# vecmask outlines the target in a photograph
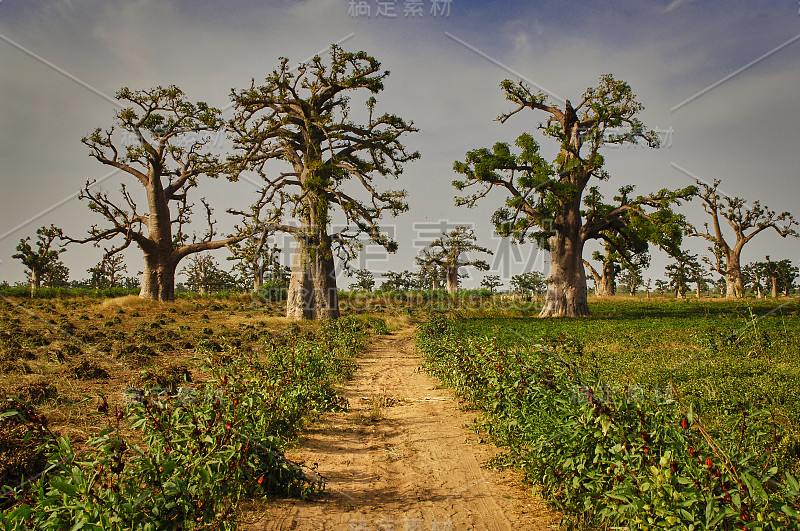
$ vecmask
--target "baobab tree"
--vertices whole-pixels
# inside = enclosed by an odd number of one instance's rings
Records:
[[[676,298],[684,298],[690,282],[695,281],[702,276],[702,268],[697,260],[697,256],[686,252],[682,252],[672,256],[674,262],[666,266],[665,271],[666,276],[670,281],[669,285],[675,293]]]
[[[381,91],[389,72],[381,70],[381,63],[364,52],[349,53],[333,45],[328,65],[318,56],[294,70],[285,58],[260,86],[252,82],[250,88],[231,93],[237,114],[231,122],[237,154],[228,159],[233,176],[247,170],[256,172],[264,179],[268,199],[284,194],[293,206],[285,215],[299,220],[299,226],[287,230],[297,242],[287,302],[287,316],[295,318],[336,318],[339,314],[333,247],[363,234],[390,251],[396,250],[396,244],[381,229],[379,222],[384,213],[396,215],[408,209],[405,190],[379,191],[374,182],[376,176],[399,177],[405,164],[419,157],[419,152],[408,152],[401,142],[401,137],[418,129],[396,115],[376,113],[376,99],[372,96],[366,99],[367,123],[356,123],[349,118],[351,98],[364,93],[373,95]],[[344,216],[348,229],[334,235],[328,234],[331,220],[336,210]],[[276,170],[270,161],[288,162],[287,171]]]
[[[494,213],[492,221],[498,234],[512,237],[521,242],[528,236],[551,253],[546,301],[539,315],[543,317],[589,315],[585,273],[582,260],[584,246],[587,241],[658,216],[671,218],[670,206],[690,197],[697,190],[693,187],[672,191],[665,189],[645,196],[631,197],[630,190],[621,192],[614,204],[606,204],[598,191],[586,196],[591,200],[583,211],[584,195],[592,179],[605,180],[611,176],[604,170],[604,158],[600,152],[604,146],[643,142],[651,148],[660,145],[656,132],[647,131],[637,116],[643,109],[629,85],[604,74],[597,87],[587,89],[577,106],[566,100],[561,108],[548,102],[544,92],[535,93],[523,82],[502,81],[501,87],[507,99],[516,105],[515,110],[499,115],[498,120],[503,123],[524,110],[542,111],[548,116],[546,124],[539,124],[545,135],[559,142],[559,153],[552,165],[539,153],[539,145],[530,134],[524,133],[515,140],[520,153],[514,154],[507,143],[496,143],[492,149],[483,148],[468,152],[465,161],[454,163],[454,170],[466,178],[452,182],[458,190],[473,189],[472,195],[455,198],[458,205],[473,206],[494,188],[504,189],[509,196],[505,206]]]
[[[441,285],[446,284],[446,269],[436,263],[432,262],[422,263],[419,256],[415,260],[420,269],[416,273],[416,283],[419,289],[437,291]]]
[[[91,275],[91,282],[95,289],[105,288],[107,287],[112,288],[120,286],[123,280],[122,273],[127,272],[127,266],[124,262],[124,257],[119,254],[108,256],[107,250],[100,262],[86,271]]]
[[[485,261],[467,257],[467,253],[478,253],[494,254],[491,250],[477,245],[474,231],[464,226],[457,226],[448,233],[444,233],[428,245],[417,258],[419,265],[435,264],[443,268],[446,272],[446,288],[448,293],[454,293],[458,291],[459,281],[459,270],[463,267],[473,267],[484,271],[489,269],[489,265]]]
[[[181,270],[180,274],[184,275],[188,278],[186,284],[189,289],[202,295],[235,287],[236,282],[232,275],[226,271],[221,269],[217,263],[211,255],[207,254],[195,254],[188,260],[188,264]]]
[[[60,254],[64,252],[64,248],[55,248],[55,242],[63,237],[61,229],[52,225],[48,227],[42,227],[36,230],[37,236],[36,249],[34,250],[30,243],[30,237],[21,240],[16,248],[18,252],[11,257],[19,259],[27,269],[30,283],[31,297],[35,296],[35,291],[41,287],[42,282],[50,273],[57,269],[65,268],[59,259]]]
[[[294,232],[298,228],[291,226],[285,226],[280,223],[287,197],[280,193],[278,200],[269,197],[269,190],[261,189],[259,197],[255,203],[251,205],[248,211],[229,209],[229,213],[241,216],[243,221],[234,228],[239,232],[249,234],[247,238],[229,247],[233,255],[226,259],[236,262],[233,269],[240,272],[245,285],[250,285],[253,292],[258,292],[267,278],[273,284],[276,279],[283,276],[284,268],[279,261],[279,255],[281,251],[276,244],[270,246],[269,239],[278,232]]]
[[[644,282],[643,274],[643,269],[649,265],[649,255],[644,255],[645,261],[631,263],[624,268],[620,276],[620,280],[627,287],[628,293],[632,297],[636,295],[637,290]]]
[[[766,261],[757,263],[757,267],[759,267],[771,281],[771,294],[773,298],[777,298],[780,291],[784,296],[788,296],[793,287],[794,281],[798,274],[798,267],[793,265],[789,259],[785,259],[778,261],[772,261],[769,256],[765,256]]]
[[[591,257],[602,264],[598,271],[588,260],[583,260],[584,266],[588,268],[595,284],[595,294],[599,296],[613,296],[616,292],[616,277],[625,271],[639,273],[631,278],[641,280],[641,271],[647,267],[650,261],[649,248],[652,243],[669,252],[678,252],[686,225],[685,218],[665,209],[655,215],[635,220],[635,223],[621,224],[612,229],[601,232],[597,239],[604,243],[603,252],[595,251]],[[583,201],[586,206],[593,209],[602,207],[602,197],[597,187],[591,187]],[[635,188],[629,185],[620,188],[618,197],[622,202]],[[637,288],[639,284],[633,283]]]
[[[583,260],[583,264],[589,271],[594,281],[595,287],[595,295],[603,297],[612,296],[616,293],[616,277],[623,270],[619,262],[619,258],[610,247],[606,246],[603,253],[596,251],[592,254],[592,259],[602,262],[598,271],[588,260]]]
[[[503,285],[499,275],[486,275],[481,282],[481,286],[490,291],[490,294],[494,295],[495,289]]]
[[[742,297],[744,293],[744,284],[740,260],[743,247],[757,235],[768,229],[773,229],[783,238],[789,236],[798,237],[798,233],[793,227],[799,225],[788,211],[779,214],[762,205],[756,199],[748,209],[746,200],[739,197],[722,196],[717,190],[721,181],[715,179],[712,185],[700,181],[696,181],[701,190],[699,196],[703,202],[704,211],[711,216],[712,226],[705,222],[703,231],[694,230],[688,235],[704,238],[712,244],[711,250],[714,254],[715,262],[709,265],[724,278],[726,287],[726,297]],[[735,239],[730,242],[724,236],[720,219],[724,219],[733,230]]]
[[[102,190],[93,190],[94,181],[87,181],[79,198],[88,200],[90,209],[105,218],[108,227],[91,226],[86,238],[64,238],[71,243],[99,243],[112,240],[122,240],[106,252],[109,258],[136,243],[143,252],[145,265],[139,297],[161,301],[173,301],[175,273],[179,262],[188,255],[220,248],[238,242],[247,235],[239,234],[216,238],[211,206],[203,200],[208,228],[204,234],[191,237],[183,231],[190,222],[193,205],[187,198],[201,177],[217,178],[222,168],[218,158],[207,150],[208,135],[224,125],[219,111],[203,102],[193,103],[187,100],[182,90],[175,86],[135,91],[125,88],[117,92],[116,99],[131,105],[116,113],[116,125],[124,134],[115,133],[115,127],[105,130],[99,128],[81,140],[89,149],[92,157],[102,164],[121,170],[145,191],[147,205],[141,211],[126,183],[121,185],[121,199],[115,200]]]
[[[528,300],[543,292],[546,287],[545,277],[542,273],[535,271],[524,273],[512,276],[510,280],[510,285],[513,291],[522,295]]]
[[[357,280],[350,284],[350,291],[363,291],[370,294],[375,285],[374,276],[370,270],[363,268],[361,269],[353,270],[348,273],[348,276],[355,276]]]

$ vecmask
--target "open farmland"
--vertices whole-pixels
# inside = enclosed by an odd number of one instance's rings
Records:
[[[335,322],[298,324],[270,317],[263,307],[252,309],[250,297],[184,299],[167,306],[130,297],[100,301],[81,298],[35,300],[4,299],[2,320],[3,370],[2,464],[5,508],[14,507],[6,523],[13,529],[58,529],[77,522],[108,527],[154,529],[183,529],[187,527],[230,528],[241,497],[269,494],[307,496],[323,488],[316,474],[285,459],[282,454],[305,422],[321,411],[347,409],[338,389],[356,368],[352,360],[377,320],[345,318]]]
[[[497,462],[521,466],[533,483],[538,484],[545,499],[578,527],[632,526],[643,528],[727,528],[780,529],[797,526],[797,474],[800,463],[800,407],[797,390],[800,379],[800,306],[795,298],[784,303],[748,301],[597,301],[592,319],[533,320],[520,311],[463,312],[453,316],[435,315],[422,326],[419,342],[430,370],[483,412],[475,427],[488,431],[509,453]]]

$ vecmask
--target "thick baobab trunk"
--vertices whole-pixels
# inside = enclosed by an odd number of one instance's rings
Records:
[[[297,235],[295,254],[293,260],[287,295],[286,316],[291,319],[310,319],[314,317],[314,290],[312,280],[312,264],[307,240],[304,235]]]
[[[314,258],[313,277],[312,276],[315,304],[315,319],[337,319],[339,315],[338,295],[331,237],[322,230],[316,237],[317,244]]]
[[[612,296],[615,294],[616,286],[615,281],[616,271],[615,264],[610,261],[604,261],[602,275],[595,270],[588,261],[582,260],[582,263],[589,268],[591,274],[595,284],[595,296],[602,297]]]
[[[730,270],[725,274],[726,290],[726,298],[742,298],[744,291],[743,281],[740,270]]]
[[[452,294],[458,292],[458,273],[459,267],[456,265],[448,265],[447,270],[446,289],[448,293]]]
[[[616,264],[612,261],[604,261],[603,266],[603,273],[601,278],[600,289],[601,293],[597,293],[598,296],[612,296],[616,294],[616,286],[615,279],[617,272]]]
[[[744,283],[736,247],[728,253],[727,260],[727,271],[725,272],[726,292],[726,298],[741,298],[744,294]]]
[[[579,234],[580,220],[578,215],[569,223],[563,223],[562,230],[550,237],[550,270],[547,282],[547,293],[544,306],[538,317],[566,317],[589,316],[586,281],[585,273],[582,261],[583,243]]]
[[[139,296],[142,298],[159,301],[175,301],[174,287],[175,273],[178,262],[173,258],[172,253],[150,253],[145,255],[145,264]]]
[[[773,298],[778,298],[778,277],[776,276],[772,276],[771,279],[771,294]]]

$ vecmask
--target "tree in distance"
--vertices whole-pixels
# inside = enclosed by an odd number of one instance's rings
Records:
[[[385,278],[380,287],[380,291],[408,291],[416,287],[416,280],[414,274],[407,270],[399,272],[389,271],[385,274]]]
[[[510,283],[513,292],[523,295],[528,300],[544,292],[546,285],[545,277],[539,271],[533,271],[512,276]]]
[[[755,276],[760,279],[769,279],[771,288],[771,296],[776,299],[780,293],[787,297],[794,288],[794,282],[798,275],[800,269],[792,264],[790,260],[786,259],[778,261],[772,261],[768,255],[763,262],[757,262],[747,265],[746,269],[755,272]]]
[[[489,269],[489,264],[482,260],[467,258],[466,253],[475,252],[493,254],[491,250],[477,245],[474,231],[465,226],[457,226],[448,233],[444,233],[428,245],[416,259],[417,263],[424,267],[434,264],[446,270],[446,288],[448,293],[457,293],[459,285],[459,270],[463,267],[473,267],[484,271]]]
[[[226,271],[221,269],[218,264],[211,255],[207,254],[197,254],[190,258],[187,265],[181,270],[180,274],[185,275],[187,279],[186,285],[188,289],[203,295],[213,292],[223,291],[230,289],[236,289],[236,281],[234,277]]]
[[[232,255],[225,259],[236,262],[232,269],[240,274],[244,289],[249,289],[253,292],[258,292],[267,281],[273,286],[278,279],[283,277],[285,267],[280,264],[279,256],[281,251],[276,244],[269,246],[269,238],[280,229],[275,221],[280,217],[283,203],[267,210],[267,217],[262,220],[262,213],[268,205],[264,200],[266,191],[262,190],[260,199],[250,207],[250,213],[229,208],[228,213],[241,215],[243,219],[242,224],[235,227],[238,232],[249,234],[247,238],[229,246]]]
[[[618,232],[634,224],[652,223],[658,233],[658,224],[677,218],[670,208],[696,193],[695,186],[673,191],[665,189],[645,196],[630,197],[629,192],[621,192],[614,204],[605,203],[598,190],[586,195],[592,179],[607,180],[610,176],[604,169],[604,158],[600,151],[604,146],[643,142],[650,147],[658,147],[657,133],[647,130],[637,116],[643,109],[628,84],[605,74],[597,86],[587,89],[576,107],[568,99],[561,108],[549,103],[544,92],[535,93],[523,82],[502,81],[501,87],[507,99],[516,105],[515,109],[497,117],[502,124],[525,109],[545,112],[548,116],[546,124],[540,124],[544,136],[556,139],[561,149],[552,165],[539,154],[539,145],[530,134],[524,133],[516,139],[519,154],[514,154],[508,144],[501,143],[467,152],[464,162],[455,162],[453,170],[465,176],[462,180],[452,182],[459,191],[473,189],[473,194],[455,199],[458,205],[473,206],[494,188],[504,189],[508,195],[505,206],[494,213],[492,221],[498,234],[511,237],[522,243],[529,236],[550,253],[551,266],[548,278],[547,296],[539,317],[574,316],[589,316],[585,273],[582,260],[584,245],[587,241]]]
[[[116,254],[109,256],[106,252],[100,262],[86,271],[91,275],[90,280],[91,286],[96,289],[120,287],[124,280],[122,273],[127,272],[127,266],[122,255]]]
[[[779,214],[762,205],[756,199],[748,209],[746,200],[739,197],[722,196],[718,191],[720,180],[715,179],[712,185],[697,180],[698,185],[701,189],[699,196],[703,202],[704,211],[711,216],[712,228],[705,222],[703,231],[694,230],[688,235],[704,238],[712,244],[710,250],[714,253],[715,262],[710,264],[714,271],[723,276],[726,286],[725,293],[728,298],[740,297],[744,296],[744,284],[740,260],[743,247],[757,235],[768,229],[773,229],[783,238],[789,236],[798,237],[798,232],[793,228],[798,224],[788,211]],[[734,231],[735,239],[731,245],[723,233],[720,218],[724,219]]]
[[[624,267],[620,276],[621,283],[625,285],[630,296],[635,296],[638,288],[642,286],[644,282],[643,273],[643,269],[649,265],[649,254],[645,253],[642,255],[638,255],[638,260],[631,262]]]
[[[64,248],[54,248],[54,244],[57,239],[63,238],[62,230],[53,225],[49,227],[42,227],[36,230],[37,238],[35,249],[30,245],[30,237],[21,239],[16,248],[18,252],[11,257],[19,259],[25,267],[29,280],[31,297],[35,296],[36,290],[40,288],[43,281],[51,280],[47,284],[55,284],[62,280],[68,283],[68,270],[58,257],[64,252]]]
[[[134,179],[146,194],[146,207],[140,210],[126,184],[121,185],[121,199],[115,201],[103,190],[93,190],[94,181],[87,181],[80,195],[80,199],[88,199],[90,209],[105,218],[109,225],[104,228],[93,225],[85,238],[65,238],[72,243],[95,243],[121,239],[121,243],[107,251],[106,256],[113,256],[135,243],[142,249],[145,264],[139,297],[161,301],[174,301],[175,271],[180,261],[188,255],[220,248],[240,241],[246,235],[238,234],[216,239],[211,207],[203,200],[208,228],[204,235],[191,237],[183,231],[190,221],[193,205],[188,198],[191,190],[197,187],[200,177],[217,178],[222,168],[218,158],[207,150],[208,134],[224,126],[219,111],[202,102],[194,103],[188,101],[177,86],[157,87],[152,89],[135,91],[123,87],[116,95],[117,100],[131,104],[116,113],[116,124],[125,134],[115,136],[115,127],[105,130],[99,128],[81,140],[89,148],[91,156],[104,165],[119,169]]]
[[[697,256],[686,252],[682,252],[672,256],[674,263],[667,265],[665,269],[665,274],[669,281],[669,286],[675,294],[676,298],[684,298],[689,288],[689,283],[702,277],[702,267],[697,260]]]
[[[602,263],[599,273],[590,262],[583,260],[583,264],[588,268],[595,283],[595,294],[602,297],[616,294],[616,279],[619,274],[625,274],[633,283],[625,282],[630,293],[632,285],[634,293],[642,281],[641,274],[643,269],[647,268],[650,260],[649,247],[652,242],[668,252],[678,252],[687,225],[683,217],[665,209],[649,218],[631,219],[631,222],[600,233],[598,239],[604,242],[604,253],[594,251],[592,258]],[[583,204],[590,208],[602,208],[602,199],[598,187],[590,187]],[[615,200],[621,203],[625,202],[635,187],[629,185],[621,187]]]
[[[412,124],[393,114],[377,114],[374,95],[366,99],[367,118],[365,123],[356,123],[349,118],[351,98],[363,93],[373,95],[383,90],[388,71],[382,71],[380,62],[363,52],[349,53],[334,44],[327,63],[318,56],[294,69],[285,57],[261,85],[251,84],[250,88],[231,93],[237,112],[231,123],[237,153],[229,158],[230,172],[234,175],[253,170],[264,180],[264,199],[269,203],[283,195],[291,206],[283,211],[283,219],[274,221],[273,228],[293,234],[297,244],[287,300],[287,316],[291,318],[335,319],[339,314],[334,256],[337,251],[343,259],[351,258],[358,250],[357,237],[363,234],[393,253],[397,245],[382,231],[379,222],[384,214],[398,215],[408,209],[405,190],[379,191],[374,182],[376,176],[397,177],[402,173],[404,164],[418,158],[419,152],[408,152],[401,142],[401,136],[418,130]],[[347,227],[335,234],[329,233],[332,216],[337,212],[344,217]],[[271,161],[280,161],[289,165],[285,170],[276,169]],[[298,220],[298,227],[289,224],[289,217]]]
[[[481,282],[481,286],[490,291],[490,294],[494,295],[496,289],[504,284],[500,279],[499,275],[485,275]]]
[[[356,282],[350,284],[350,289],[354,291],[364,291],[370,294],[375,285],[374,276],[370,270],[363,268],[360,269],[348,271],[347,275],[356,277]]]
[[[419,289],[435,291],[440,289],[441,286],[446,284],[446,269],[438,264],[434,262],[421,263],[417,257],[416,262],[419,268],[416,274],[416,284]]]

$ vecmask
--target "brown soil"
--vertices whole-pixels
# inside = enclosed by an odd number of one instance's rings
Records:
[[[533,530],[558,528],[559,516],[547,510],[542,501],[520,483],[518,473],[509,470],[495,471],[481,466],[499,451],[464,425],[474,421],[475,414],[461,410],[450,391],[439,387],[437,381],[421,371],[421,361],[412,342],[411,328],[378,339],[359,357],[360,369],[346,391],[350,412],[327,414],[304,433],[296,450],[287,453],[288,458],[315,468],[327,481],[327,492],[314,501],[280,500],[246,512],[241,527],[249,531],[286,530],[460,530],[465,529],[498,530]]]

